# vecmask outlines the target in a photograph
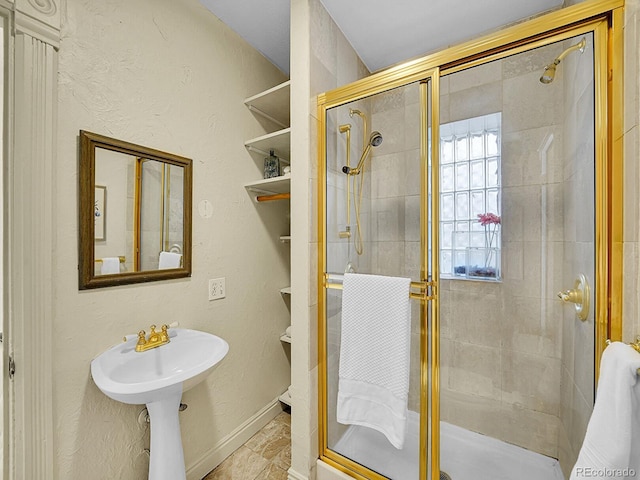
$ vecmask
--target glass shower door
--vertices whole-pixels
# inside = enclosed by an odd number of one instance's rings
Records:
[[[369,478],[388,478],[400,480],[417,480],[426,474],[426,465],[420,466],[420,450],[426,446],[426,415],[426,394],[424,390],[427,361],[426,329],[427,308],[425,284],[427,265],[427,176],[428,84],[414,83],[329,109],[326,118],[326,173],[324,251],[326,342],[325,419],[327,458],[334,456],[353,471]],[[393,377],[407,375],[408,387],[403,393],[406,406],[406,427],[400,440],[391,438],[377,422],[385,418],[374,418],[371,423],[346,421],[339,411],[345,383],[348,335],[343,316],[344,299],[342,285],[346,275],[361,274],[410,281],[409,321],[403,324],[392,316],[371,320],[372,326],[380,321],[397,348],[396,336],[405,339],[409,357],[401,372],[387,372]],[[384,398],[373,396],[371,405],[384,402]],[[378,345],[381,355],[385,355],[383,343]],[[363,334],[375,336],[375,332],[366,330]]]
[[[593,291],[595,284],[595,102],[593,36],[588,33],[444,76],[440,102],[450,107],[442,110],[440,134],[441,217],[440,222],[441,250],[440,289],[441,320],[440,393],[440,469],[454,479],[518,478],[524,480],[560,480],[567,477],[579,450],[593,403],[595,326],[593,300],[588,315],[581,320],[572,305],[564,305],[557,293],[574,287],[574,280],[583,274]]]

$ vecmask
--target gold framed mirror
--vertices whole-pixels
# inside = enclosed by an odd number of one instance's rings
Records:
[[[178,278],[191,276],[192,184],[192,159],[81,130],[80,136],[79,183],[79,289],[87,289]]]

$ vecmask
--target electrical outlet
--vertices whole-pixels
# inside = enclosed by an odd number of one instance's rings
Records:
[[[210,301],[213,300],[224,298],[226,295],[225,281],[225,277],[221,277],[223,278],[211,279],[209,281],[209,293],[208,297]]]

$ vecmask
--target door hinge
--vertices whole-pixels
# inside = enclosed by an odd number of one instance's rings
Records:
[[[12,356],[9,356],[8,374],[10,379],[13,379],[15,372],[16,367],[15,366],[15,362]]]

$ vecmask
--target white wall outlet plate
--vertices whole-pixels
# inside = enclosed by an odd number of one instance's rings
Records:
[[[211,279],[209,281],[209,292],[208,297],[209,301],[224,298],[226,295],[225,281],[225,277],[221,277],[223,278]]]

